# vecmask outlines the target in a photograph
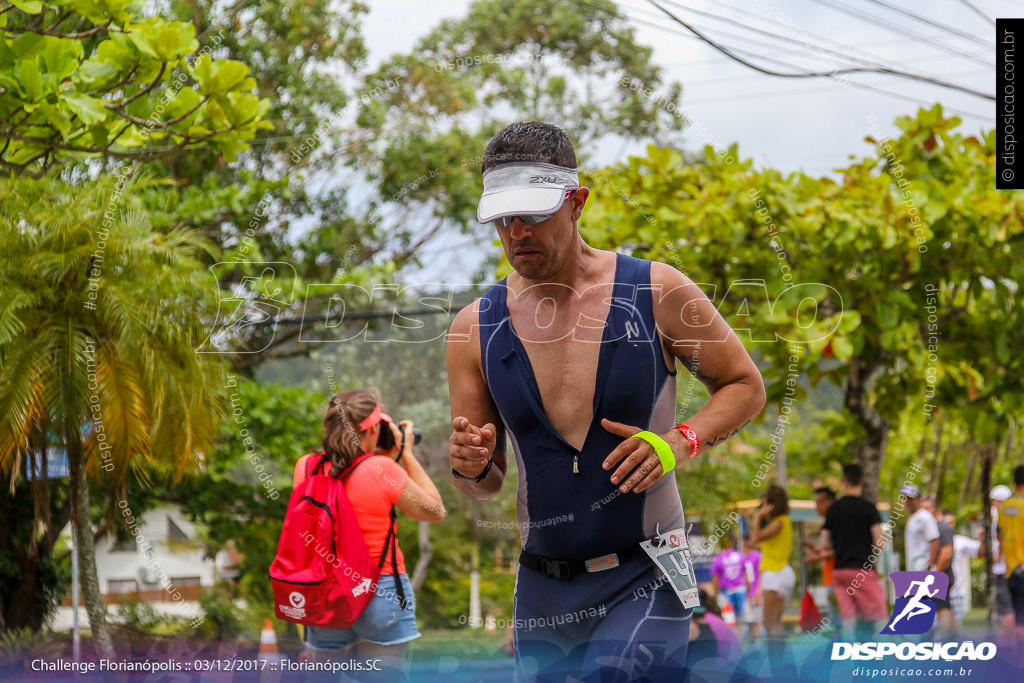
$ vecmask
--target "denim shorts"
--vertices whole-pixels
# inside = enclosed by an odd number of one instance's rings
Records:
[[[406,574],[401,574],[400,578],[408,605],[404,610],[400,607],[394,575],[383,575],[379,578],[376,594],[365,610],[351,627],[346,629],[334,629],[311,626],[306,629],[306,642],[311,650],[337,651],[346,649],[356,644],[357,640],[363,639],[379,645],[398,645],[420,637],[415,618],[415,600],[411,584]]]

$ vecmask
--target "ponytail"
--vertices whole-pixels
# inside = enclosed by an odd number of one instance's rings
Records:
[[[332,465],[329,475],[337,478],[363,451],[361,444],[361,433],[358,429],[358,425],[369,416],[381,401],[380,393],[375,389],[362,389],[340,392],[331,398],[324,417],[324,429],[323,448],[325,455],[329,458]]]

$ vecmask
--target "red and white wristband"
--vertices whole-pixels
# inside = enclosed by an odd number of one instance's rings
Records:
[[[691,459],[699,453],[700,449],[700,441],[698,436],[694,430],[685,423],[681,423],[674,427],[680,431],[690,444],[690,454],[688,459]]]

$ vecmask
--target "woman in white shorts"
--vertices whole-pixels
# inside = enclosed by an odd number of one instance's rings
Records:
[[[763,597],[763,620],[770,659],[774,665],[782,659],[785,634],[782,618],[785,603],[792,593],[796,582],[795,574],[788,562],[792,551],[793,533],[792,525],[788,515],[789,509],[787,492],[782,487],[773,484],[768,487],[761,506],[755,515],[753,526],[752,544],[761,546],[761,589]]]

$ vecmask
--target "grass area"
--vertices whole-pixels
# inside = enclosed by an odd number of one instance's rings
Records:
[[[963,625],[960,632],[973,634],[986,632],[988,628],[988,617],[986,608],[973,608],[964,615]]]
[[[410,643],[410,653],[414,661],[426,659],[438,659],[444,657],[450,657],[460,660],[511,660],[510,656],[502,649],[502,645],[507,639],[506,633],[501,631],[489,633],[483,629],[467,629],[421,630],[422,637]]]

